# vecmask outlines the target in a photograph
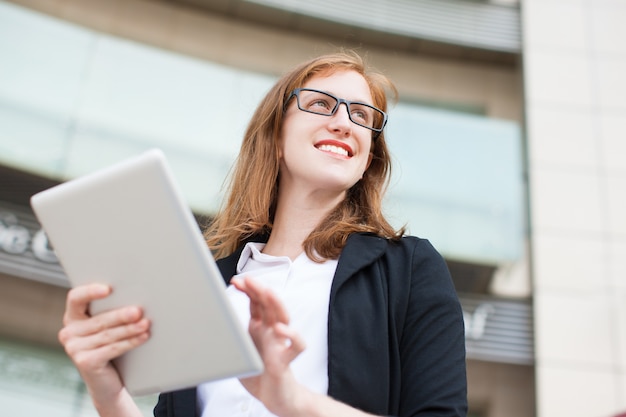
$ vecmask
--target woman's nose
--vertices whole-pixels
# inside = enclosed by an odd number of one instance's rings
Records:
[[[333,130],[351,131],[352,126],[352,121],[350,120],[348,107],[346,103],[340,103],[335,113],[331,118],[331,126]]]

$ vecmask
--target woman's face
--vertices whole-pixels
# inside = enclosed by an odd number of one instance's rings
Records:
[[[296,97],[292,97],[287,107],[280,136],[280,168],[281,188],[295,186],[299,190],[321,190],[333,192],[344,192],[355,184],[363,175],[371,160],[372,131],[350,121],[346,104],[341,104],[334,115],[326,116],[305,112],[298,108]],[[350,101],[358,101],[373,105],[370,89],[366,81],[359,73],[349,70],[342,70],[337,72],[316,76],[307,81],[302,87],[319,90]],[[304,91],[300,97],[304,99]]]

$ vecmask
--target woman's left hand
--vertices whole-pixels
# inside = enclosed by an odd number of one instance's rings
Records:
[[[249,332],[264,363],[264,371],[258,376],[239,379],[244,387],[255,397],[262,402],[269,411],[279,416],[284,415],[290,415],[292,411],[298,408],[298,402],[307,391],[303,386],[297,383],[289,366],[292,361],[304,350],[305,344],[301,337],[292,329],[288,326],[289,318],[285,307],[272,291],[263,287],[253,280],[249,278],[242,279],[234,278],[231,282],[237,289],[247,294],[250,299],[250,315]]]

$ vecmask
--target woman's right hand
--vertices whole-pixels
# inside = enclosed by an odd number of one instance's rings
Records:
[[[110,287],[102,284],[91,284],[74,288],[68,291],[66,309],[63,320],[64,327],[59,331],[58,337],[66,352],[78,369],[88,389],[97,408],[125,401],[122,397],[128,396],[119,375],[113,366],[111,360],[135,348],[148,340],[150,324],[139,307],[133,306],[116,309],[91,316],[89,312],[89,306],[92,301],[107,297],[112,291]]]

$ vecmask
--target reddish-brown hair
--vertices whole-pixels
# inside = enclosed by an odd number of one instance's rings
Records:
[[[279,139],[284,113],[285,100],[293,89],[301,87],[311,78],[317,75],[330,75],[335,72],[349,70],[361,74],[369,85],[374,105],[387,112],[387,92],[397,96],[397,91],[388,78],[381,74],[367,69],[362,58],[354,52],[342,52],[322,56],[303,63],[281,77],[261,102],[248,125],[229,183],[227,199],[205,233],[208,244],[218,258],[228,256],[245,240],[254,235],[271,233],[278,191],[279,168]],[[372,149],[373,158],[362,179],[347,191],[346,196],[311,233],[302,245],[309,258],[318,260],[337,259],[350,234],[360,232],[372,233],[386,238],[397,239],[404,233],[403,229],[396,231],[382,215],[382,198],[388,184],[391,168],[390,157],[383,132],[373,140]]]

